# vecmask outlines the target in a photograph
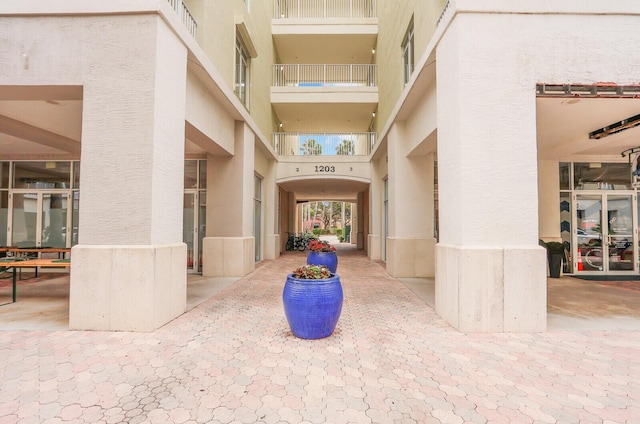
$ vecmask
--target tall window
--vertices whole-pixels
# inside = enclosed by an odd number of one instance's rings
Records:
[[[261,212],[262,208],[262,189],[261,191],[262,179],[258,175],[254,175],[254,227],[255,251],[255,261],[258,262],[261,260],[261,223],[262,216]]]
[[[235,75],[235,93],[245,106],[248,108],[248,93],[250,69],[250,57],[246,47],[239,33],[236,33],[236,44]]]
[[[414,27],[413,18],[412,18],[402,43],[402,58],[403,60],[404,84],[406,86],[411,76],[414,69]]]

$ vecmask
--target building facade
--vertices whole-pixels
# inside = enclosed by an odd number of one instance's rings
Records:
[[[436,278],[436,312],[460,331],[545,331],[547,256],[539,241],[563,241],[567,247],[564,273],[638,274],[638,202],[633,170],[640,111],[636,25],[640,20],[640,5],[631,0],[607,4],[595,0],[537,5],[527,1],[417,0],[193,0],[61,1],[28,0],[0,5],[0,245],[72,247],[70,329],[152,331],[185,311],[187,271],[214,277],[247,275],[260,260],[276,259],[283,250],[289,233],[298,231],[305,218],[300,205],[320,199],[353,203],[352,242],[374,260],[384,261],[391,276]]]

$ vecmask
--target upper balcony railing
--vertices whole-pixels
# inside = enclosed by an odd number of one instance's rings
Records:
[[[167,0],[172,7],[178,14],[187,29],[191,34],[194,38],[196,36],[197,24],[193,16],[186,6],[182,0]]]
[[[273,133],[273,144],[276,151],[280,156],[365,156],[369,154],[376,140],[376,133],[370,132],[330,133],[308,133],[286,132],[280,132],[278,133]]]
[[[376,0],[274,0],[274,19],[280,19],[303,18],[374,18],[377,16],[376,9]]]
[[[373,64],[358,64],[354,65],[348,64],[278,64],[272,66],[272,86],[276,87],[295,86],[358,86],[377,87],[377,66]]]

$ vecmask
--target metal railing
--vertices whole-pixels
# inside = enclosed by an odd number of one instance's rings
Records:
[[[364,86],[373,87],[377,86],[377,65],[372,64],[278,64],[272,66],[272,86],[278,87],[291,86]]]
[[[370,132],[334,133],[310,133],[281,132],[277,133],[273,133],[273,145],[278,155],[283,156],[364,156],[369,154],[376,140],[376,133]]]
[[[182,0],[167,0],[171,6],[176,12],[181,19],[183,23],[192,36],[196,37],[197,23],[189,10]]]
[[[274,0],[274,13],[273,17],[276,19],[299,18],[373,18],[377,16],[376,7],[376,0]]]

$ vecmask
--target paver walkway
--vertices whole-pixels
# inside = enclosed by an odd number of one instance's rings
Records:
[[[305,253],[287,253],[277,260],[263,263],[252,273],[221,291],[209,300],[153,333],[0,331],[0,423],[309,423],[580,423],[640,423],[640,332],[552,332],[536,334],[464,334],[452,329],[408,289],[359,252],[341,251],[338,270],[344,287],[345,300],[342,315],[333,337],[310,341],[292,336],[283,313],[281,295],[286,274],[305,261]]]

